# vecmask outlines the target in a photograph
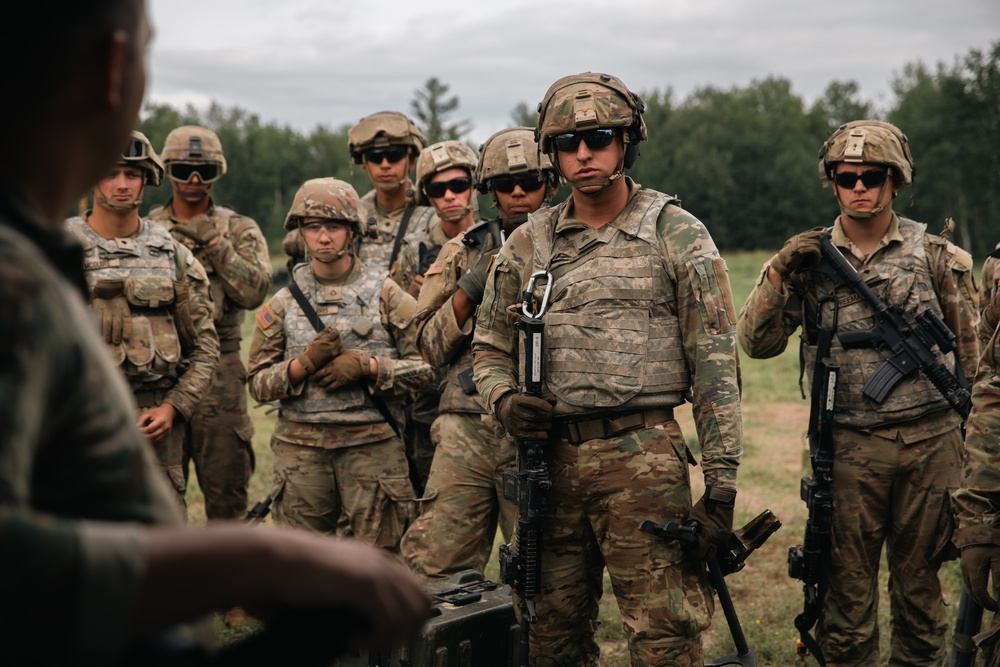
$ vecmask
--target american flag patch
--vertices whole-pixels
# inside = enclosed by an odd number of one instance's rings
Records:
[[[270,326],[275,323],[276,319],[267,304],[265,304],[256,312],[256,320],[261,329],[265,330]]]
[[[426,271],[425,276],[435,275],[442,272],[444,268],[445,264],[444,260],[435,261]]]

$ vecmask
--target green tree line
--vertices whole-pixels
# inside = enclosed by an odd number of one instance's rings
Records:
[[[896,211],[927,224],[936,232],[948,216],[957,222],[954,240],[981,260],[1000,240],[1000,40],[985,51],[973,49],[950,65],[939,63],[934,70],[919,62],[907,65],[892,81],[893,101],[886,111],[861,97],[856,81],[831,81],[820,98],[809,105],[792,92],[790,80],[774,76],[726,89],[708,85],[677,102],[670,88],[641,92],[646,104],[645,120],[650,135],[631,174],[641,184],[678,195],[684,205],[707,224],[722,251],[777,249],[790,234],[831,223],[839,211],[831,191],[820,187],[817,155],[820,145],[841,123],[860,118],[882,118],[899,126],[908,135],[916,166],[915,186],[902,190]],[[228,174],[214,186],[213,198],[255,218],[274,249],[280,248],[284,216],[299,185],[308,178],[331,175],[352,183],[362,194],[370,188],[366,175],[350,161],[347,148],[347,124],[336,128],[319,126],[307,134],[260,120],[258,115],[239,108],[178,109],[162,104],[146,104],[138,126],[159,149],[170,130],[181,124],[200,124],[218,132],[229,164]],[[459,108],[458,97],[446,97],[449,87],[434,77],[415,93],[409,113],[431,136],[463,137],[469,122],[448,123],[446,116]],[[534,119],[525,102],[512,103],[511,118],[519,123]],[[147,192],[147,206],[169,198],[169,184]],[[488,197],[480,201],[488,209]]]

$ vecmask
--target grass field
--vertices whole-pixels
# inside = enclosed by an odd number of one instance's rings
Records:
[[[808,462],[804,455],[808,405],[799,392],[798,340],[795,336],[782,356],[767,360],[742,359],[745,450],[739,473],[736,523],[739,527],[765,509],[771,509],[784,525],[753,555],[743,571],[726,578],[748,642],[757,654],[758,666],[783,666],[796,664],[794,618],[802,609],[802,586],[787,575],[787,547],[801,542],[806,516],[805,504],[799,499],[799,481]],[[606,578],[599,636],[603,646],[602,664],[611,667],[627,666],[629,662],[619,614]],[[250,409],[256,429],[254,444],[258,465],[251,481],[251,503],[264,497],[270,489],[272,457],[268,444],[274,420],[261,409]],[[740,253],[727,256],[736,307],[741,308],[767,256],[763,253]],[[705,637],[705,657],[707,661],[731,652],[734,648],[721,609],[717,609],[715,623]],[[952,627],[962,582],[957,562],[947,563],[942,572]],[[882,564],[880,618],[883,665],[888,647],[888,621],[887,572]],[[200,494],[194,481],[189,489],[189,515],[192,523],[204,522]],[[698,450],[690,408],[678,410],[678,419],[693,450]],[[694,470],[695,498],[701,494],[701,472]],[[498,579],[495,557],[486,571],[489,578]],[[244,352],[248,344],[251,319],[247,318]]]

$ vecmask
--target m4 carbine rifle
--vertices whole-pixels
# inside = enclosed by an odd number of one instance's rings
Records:
[[[517,472],[508,471],[503,473],[504,498],[518,502],[518,519],[516,527],[516,551],[509,545],[501,545],[499,553],[501,581],[509,585],[517,594],[520,613],[520,658],[522,667],[528,666],[529,625],[538,621],[533,598],[540,592],[542,537],[543,522],[546,513],[547,491],[551,485],[545,458],[545,441],[517,439],[519,468]],[[523,316],[518,325],[525,334],[523,370],[525,393],[541,397],[543,372],[543,322],[541,318],[548,305],[552,279],[548,271],[538,271],[531,276],[525,291],[522,307]],[[535,311],[533,292],[538,278],[546,280],[540,305]]]

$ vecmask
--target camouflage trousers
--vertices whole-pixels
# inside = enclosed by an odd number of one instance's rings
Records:
[[[405,413],[406,422],[403,436],[407,453],[415,468],[422,485],[426,486],[435,453],[436,442],[432,437],[431,428],[438,414],[438,406],[440,399],[440,394],[436,389],[430,388],[417,393],[413,403],[407,406]]]
[[[884,544],[888,560],[891,632],[889,667],[945,666],[947,625],[938,573],[942,561],[952,556],[950,493],[961,483],[962,439],[959,428],[909,445],[847,429],[834,429],[835,457],[833,476],[834,508],[829,586],[816,635],[830,667],[874,667],[881,665],[877,616],[879,594],[878,583],[879,563]]]
[[[643,519],[684,521],[692,505],[685,445],[678,423],[671,422],[607,439],[593,439],[575,446],[565,441],[550,441],[548,447],[551,484],[543,539],[541,592],[535,599],[539,621],[530,630],[530,660],[533,667],[576,667],[598,665],[599,647],[595,639],[605,566],[621,612],[634,667],[691,667],[702,665],[700,633],[709,627],[715,604],[703,564],[686,557],[676,542],[668,542],[638,530]]]
[[[189,435],[184,455],[184,472],[187,477],[189,462],[193,462],[199,486],[204,496],[206,517],[211,520],[243,519],[247,510],[247,487],[254,468],[252,444],[253,428],[247,412],[246,373],[238,351],[223,353],[215,372],[212,385],[201,398],[188,426]]]
[[[472,413],[443,413],[435,420],[431,429],[435,452],[424,497],[420,501],[420,514],[403,538],[401,552],[410,567],[429,581],[444,580],[459,572],[471,569],[483,572],[491,552],[498,522],[505,540],[509,540],[515,521],[516,505],[502,496],[502,471],[516,469],[516,448],[514,442],[491,417]]]
[[[398,553],[399,541],[415,515],[415,500],[401,440],[394,437],[379,442],[334,449],[291,444],[272,438],[271,446],[274,453],[274,477],[276,485],[284,484],[284,490],[275,503],[274,520],[276,524],[304,528],[323,533],[336,534],[342,511],[354,539]]]

